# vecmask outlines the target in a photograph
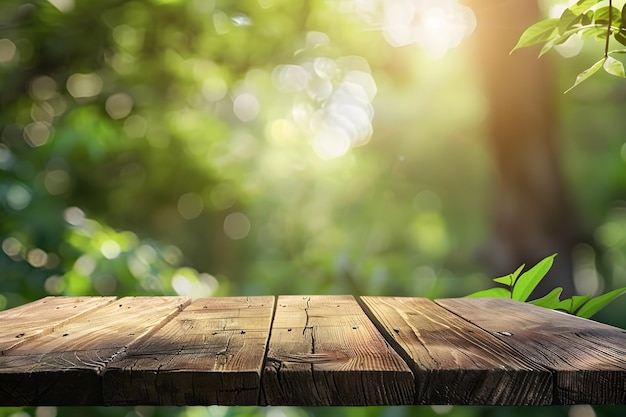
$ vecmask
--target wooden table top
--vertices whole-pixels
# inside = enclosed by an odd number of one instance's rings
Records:
[[[626,330],[507,299],[434,299],[401,297],[301,296],[214,297],[194,300],[182,297],[49,297],[0,313],[0,406],[23,405],[389,405],[422,404],[493,405],[626,404]]]

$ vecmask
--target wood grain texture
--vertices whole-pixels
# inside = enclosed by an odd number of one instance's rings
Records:
[[[181,310],[190,301],[183,297],[127,297],[106,305],[64,322],[54,327],[50,333],[31,338],[20,345],[8,350],[0,359],[0,405],[102,405],[102,386],[100,373],[113,358],[124,353],[135,342],[148,336]]]
[[[103,377],[104,401],[106,405],[197,405],[254,405],[258,403],[261,373],[273,314],[274,296],[258,297],[234,297],[198,299],[146,340],[131,347],[125,356],[110,362]]]
[[[129,297],[120,299],[96,297],[50,297],[0,313],[0,406],[67,405],[321,405],[479,404],[484,405],[561,404],[626,404],[626,330],[506,299],[441,299],[434,302],[421,298],[395,297],[362,297],[360,306],[352,296],[281,296],[276,302],[273,297],[236,297],[200,299],[192,303],[186,297]]]
[[[413,399],[414,381],[410,369],[385,341],[351,296],[280,296],[277,302],[276,312],[268,349],[267,359],[262,378],[262,405],[390,405],[411,404]]]
[[[416,376],[415,404],[502,405],[543,405],[552,403],[551,374],[547,369],[527,360],[508,345],[489,333],[453,314],[429,300],[422,298],[384,297],[362,297],[361,301],[369,315],[394,347],[402,354]]]
[[[115,297],[48,297],[8,310],[0,312],[0,356],[9,350],[23,343],[30,338],[49,333],[53,331],[54,327],[91,310],[107,304],[115,300]]]
[[[626,404],[626,331],[603,324],[547,309],[506,299],[443,299],[436,302],[440,305],[461,316],[493,335],[530,360],[554,371],[555,375],[555,404]]]

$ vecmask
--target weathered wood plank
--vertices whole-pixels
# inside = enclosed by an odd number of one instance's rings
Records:
[[[416,387],[415,404],[502,405],[543,405],[552,403],[551,374],[547,369],[526,360],[513,349],[489,333],[475,326],[424,298],[386,297],[361,297],[366,311],[392,345],[402,354],[416,376]]]
[[[127,297],[86,313],[78,317],[64,322],[57,326],[49,333],[34,337],[7,351],[0,359],[0,405],[95,405],[102,404],[102,382],[99,374],[109,361],[121,354],[133,343],[147,336],[166,322],[190,301],[185,297]]]
[[[254,405],[258,403],[261,373],[273,314],[274,297],[268,296],[253,297],[234,297],[198,299],[148,339],[129,348],[125,356],[109,363],[103,376],[104,402],[108,405]]]
[[[616,328],[589,320],[527,304],[505,299],[443,299],[436,302],[442,306],[470,321],[493,335],[529,359],[555,371],[555,404],[626,404],[626,330]]]
[[[54,327],[91,310],[102,306],[114,301],[116,297],[48,297],[8,310],[0,312],[0,355],[34,337],[51,332]]]
[[[413,376],[409,368],[385,341],[351,296],[280,296],[277,302],[275,317],[270,338],[267,359],[262,378],[262,404],[271,405],[396,405],[412,403],[414,388]]]

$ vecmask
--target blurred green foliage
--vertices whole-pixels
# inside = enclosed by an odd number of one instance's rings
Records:
[[[0,161],[3,210],[2,306],[11,307],[47,294],[174,293],[171,278],[184,266],[191,282],[210,281],[206,294],[297,293],[418,293],[431,296],[465,291],[465,285],[450,285],[454,269],[472,264],[470,253],[480,221],[468,223],[459,218],[464,209],[447,203],[465,186],[456,182],[458,176],[481,178],[466,155],[484,158],[481,146],[465,136],[480,111],[449,113],[445,124],[424,122],[460,99],[471,101],[476,88],[458,81],[454,91],[445,83],[457,70],[447,62],[435,63],[430,70],[435,84],[420,98],[432,111],[399,114],[415,126],[407,133],[396,128],[393,112],[414,98],[404,90],[422,85],[411,73],[426,59],[397,52],[353,14],[339,12],[327,2],[248,1],[238,2],[188,1],[78,2],[60,1],[14,2],[2,6],[2,96]],[[380,133],[370,143],[336,159],[321,158],[290,114],[302,110],[311,113],[338,99],[344,87],[344,101],[360,91],[367,95],[358,116],[372,118],[371,100],[377,91],[382,110],[375,115]],[[321,85],[288,91],[276,81],[276,68],[289,66]],[[456,171],[435,170],[431,160],[444,158]],[[357,126],[362,143],[370,140],[370,121]],[[336,67],[334,78],[321,76],[318,63]],[[362,84],[345,82],[346,74],[359,76]],[[439,141],[452,141],[452,149],[441,147]],[[137,268],[138,259],[151,269]],[[416,287],[415,274],[425,277]],[[477,198],[468,208],[483,204]]]
[[[0,310],[50,295],[192,294],[198,296],[307,293],[396,294],[431,297],[460,296],[483,287],[487,281],[475,255],[487,235],[491,167],[481,125],[486,113],[485,97],[475,80],[463,48],[434,59],[412,44],[393,49],[369,20],[347,12],[350,1],[232,0],[14,0],[0,5]],[[564,131],[563,155],[584,220],[593,226],[599,247],[581,246],[578,258],[579,282],[595,284],[588,292],[626,285],[625,153],[621,109],[626,89],[601,78],[577,89],[563,105]],[[510,409],[439,406],[353,409],[248,408],[244,407],[134,408],[53,408],[0,409],[0,415],[49,417],[81,415],[222,417],[227,416],[301,417],[320,414],[400,416],[421,415],[488,416],[509,415]],[[532,409],[536,415],[588,415],[589,408]],[[351,108],[352,119],[336,119],[328,110],[336,100]],[[603,319],[617,323],[624,309],[611,305]],[[337,133],[345,142],[329,142],[324,129]],[[599,407],[596,414],[617,415],[617,410]],[[576,71],[562,66],[563,79]]]

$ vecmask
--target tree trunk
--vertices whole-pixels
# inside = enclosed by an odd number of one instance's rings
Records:
[[[483,252],[490,273],[498,276],[510,273],[523,263],[529,267],[541,259],[554,253],[559,254],[550,273],[535,295],[544,295],[550,288],[563,287],[565,296],[572,296],[574,292],[571,256],[572,248],[579,235],[576,217],[560,170],[556,139],[557,119],[555,98],[557,94],[549,69],[549,60],[545,57],[538,59],[538,48],[526,48],[509,55],[524,29],[542,18],[536,1],[524,0],[495,1],[491,0],[472,0],[471,5],[477,15],[477,31],[473,37],[476,65],[483,82],[489,109],[487,125],[488,143],[493,153],[496,177],[493,211],[493,236]]]

